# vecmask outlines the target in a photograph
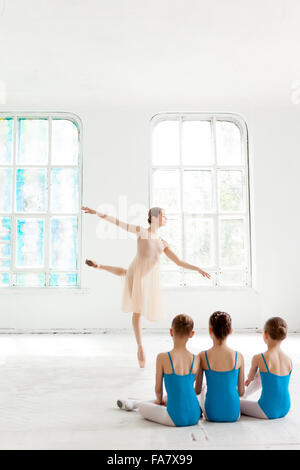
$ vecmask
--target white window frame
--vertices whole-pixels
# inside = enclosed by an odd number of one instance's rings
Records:
[[[182,200],[183,188],[183,173],[184,169],[213,169],[216,175],[213,181],[213,196],[216,202],[216,213],[205,213],[205,217],[212,217],[215,221],[216,232],[215,247],[218,247],[215,254],[215,266],[208,271],[215,274],[213,286],[196,286],[188,285],[182,280],[179,286],[164,286],[164,289],[169,290],[181,288],[187,289],[206,290],[241,290],[248,289],[253,287],[253,272],[251,223],[250,190],[249,146],[248,137],[248,129],[245,121],[240,115],[232,113],[197,113],[193,112],[181,113],[165,113],[155,114],[150,120],[150,144],[148,181],[149,191],[149,207],[152,207],[153,195],[152,175],[155,170],[180,170],[180,191]],[[232,219],[237,218],[244,218],[245,222],[245,236],[248,268],[246,270],[246,281],[244,286],[226,285],[219,285],[219,274],[222,272],[240,270],[240,269],[229,268],[221,270],[219,263],[219,233],[218,220],[219,216],[217,186],[216,181],[218,169],[227,170],[244,170],[245,179],[243,187],[245,202],[245,212],[228,212],[224,213],[223,217]],[[196,120],[211,121],[213,152],[213,157],[214,163],[211,165],[183,165],[182,160],[182,120]],[[166,120],[175,120],[180,122],[180,160],[178,165],[154,165],[152,162],[152,143],[154,127],[160,122]],[[231,122],[238,126],[241,133],[241,141],[244,165],[224,165],[218,166],[216,162],[216,120]],[[185,229],[185,214],[183,210],[183,205],[181,199],[181,213],[180,211],[182,235],[181,240],[182,258],[187,261],[193,263],[193,260],[186,260],[184,239]]]
[[[82,159],[82,122],[79,116],[73,113],[65,112],[46,112],[0,111],[0,118],[13,118],[13,156],[11,165],[4,164],[0,164],[0,168],[11,168],[13,172],[12,193],[12,213],[0,213],[0,217],[11,217],[11,238],[10,242],[11,252],[11,258],[10,269],[0,271],[10,274],[10,286],[0,288],[0,294],[10,291],[51,290],[58,291],[81,290],[82,280],[81,266],[82,254],[82,215],[81,211],[82,199],[82,174],[83,170]],[[77,268],[69,270],[51,269],[49,264],[50,252],[49,228],[50,224],[50,218],[55,215],[60,216],[70,216],[77,217],[78,222],[77,253]],[[15,267],[16,227],[16,220],[18,217],[45,218],[45,239],[44,250],[45,268],[19,268]],[[16,183],[16,170],[18,167],[31,168],[46,168],[48,180],[48,210],[44,213],[19,213],[15,211]],[[19,118],[32,119],[47,119],[49,127],[48,154],[48,163],[44,165],[32,164],[33,165],[16,163],[17,145],[17,126]],[[51,187],[50,180],[52,167],[67,168],[78,168],[78,213],[52,213],[50,209],[51,191]],[[74,122],[78,129],[78,165],[51,165],[52,125],[52,119],[62,119]],[[13,284],[14,274],[19,272],[26,273],[46,273],[46,279],[45,286],[41,287],[27,286],[17,286]],[[77,274],[77,286],[50,286],[49,280],[51,272],[62,274],[73,272]]]

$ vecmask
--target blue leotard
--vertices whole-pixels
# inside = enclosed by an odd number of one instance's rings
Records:
[[[291,371],[288,375],[282,376],[277,375],[270,372],[267,363],[263,354],[261,354],[267,368],[267,372],[260,371],[262,390],[261,396],[258,402],[259,405],[269,419],[274,419],[284,417],[289,412],[290,406],[290,401],[289,386]]]
[[[227,371],[217,371],[211,370],[207,355],[207,350],[205,353],[208,369],[205,371],[207,386],[206,400],[204,405],[206,414],[209,421],[222,422],[233,422],[239,419],[240,413],[240,401],[237,388],[238,384],[239,369],[236,369],[237,355],[236,351],[234,369]]]
[[[193,356],[193,362],[189,374],[181,375],[176,374],[174,368],[170,353],[168,351],[173,373],[171,374],[163,374],[164,378],[165,386],[167,393],[167,410],[172,420],[176,426],[188,426],[197,424],[201,416],[201,409],[194,388],[194,383],[196,374],[192,374],[195,356]]]

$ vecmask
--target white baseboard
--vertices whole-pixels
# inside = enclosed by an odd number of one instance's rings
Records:
[[[94,328],[74,329],[68,328],[34,329],[1,328],[0,329],[0,335],[3,334],[45,334],[104,334],[131,334],[133,329],[126,328],[122,329],[108,328]],[[168,334],[170,329],[166,328],[143,328],[143,332],[146,334]],[[240,333],[261,333],[261,330],[257,328],[246,328],[244,329],[235,329],[235,332]],[[194,330],[200,334],[207,334],[207,328],[199,328]]]

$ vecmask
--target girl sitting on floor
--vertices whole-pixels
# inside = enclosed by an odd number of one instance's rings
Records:
[[[287,337],[287,324],[281,317],[273,317],[268,320],[264,327],[263,337],[268,349],[266,352],[253,356],[252,363],[245,385],[248,386],[241,402],[241,410],[242,414],[263,419],[273,419],[283,417],[289,412],[290,406],[289,384],[292,368],[292,364],[290,359],[281,349],[281,342]],[[261,397],[257,402],[244,399],[262,387]]]
[[[169,426],[189,426],[197,424],[201,416],[201,410],[197,396],[194,389],[194,382],[199,369],[200,362],[199,357],[192,354],[186,347],[187,342],[194,334],[193,328],[194,324],[192,318],[184,314],[180,314],[173,319],[170,334],[173,340],[174,346],[172,351],[158,354],[156,362],[156,383],[155,388],[156,400],[152,402],[145,402],[137,400],[118,400],[117,404],[120,408],[129,411],[137,409],[145,419],[161,424]],[[163,381],[167,392],[167,401],[163,397]]]
[[[218,311],[210,315],[209,324],[209,333],[213,342],[213,347],[207,351],[200,352],[200,367],[196,382],[195,388],[197,395],[200,394],[200,401],[201,407],[206,419],[210,421],[221,422],[233,422],[238,420],[240,416],[240,401],[239,396],[244,395],[244,360],[242,354],[229,348],[226,343],[227,338],[232,332],[232,323],[230,315],[224,312]],[[206,386],[202,387],[203,375],[203,369],[206,377]]]

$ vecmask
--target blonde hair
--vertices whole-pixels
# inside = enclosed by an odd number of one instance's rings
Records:
[[[172,322],[172,328],[177,335],[180,336],[189,336],[192,331],[193,331],[194,325],[193,319],[189,316],[185,314],[180,314],[176,316],[175,316]]]
[[[271,339],[276,340],[282,340],[286,338],[287,334],[287,324],[283,318],[279,317],[273,317],[268,320],[267,321],[264,326],[264,331],[267,332]]]

